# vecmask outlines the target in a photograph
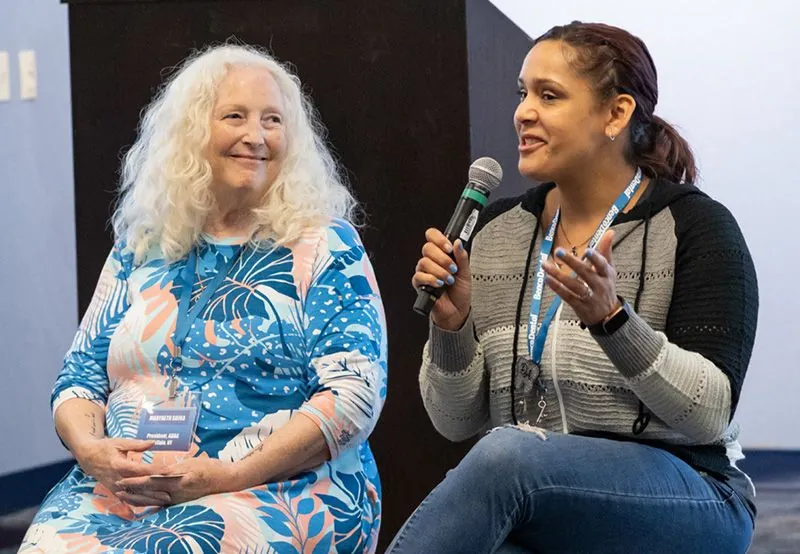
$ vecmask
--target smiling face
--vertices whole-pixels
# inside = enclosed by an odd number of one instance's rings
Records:
[[[212,170],[212,190],[220,192],[230,189],[259,193],[265,192],[278,175],[287,150],[287,140],[284,122],[284,102],[279,86],[268,70],[256,67],[232,67],[220,84],[217,93],[217,100],[212,112],[209,143],[206,149],[206,155]]]
[[[519,78],[520,94],[520,103],[515,112],[514,121],[519,140],[519,170],[524,176],[537,181],[555,181],[579,168],[592,167],[599,156],[605,155],[608,141],[607,129],[612,118],[609,110],[598,100],[590,82],[580,76],[569,64],[566,56],[574,54],[574,49],[561,41],[545,40],[535,45],[525,58]]]

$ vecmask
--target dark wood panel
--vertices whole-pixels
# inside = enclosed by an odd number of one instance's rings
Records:
[[[470,127],[472,157],[491,156],[500,163],[504,171],[504,177],[501,186],[493,194],[493,198],[520,195],[532,184],[518,172],[518,140],[513,123],[513,115],[519,101],[517,93],[517,81],[524,57],[529,50],[532,41],[519,28],[494,6],[485,0],[467,0],[467,22],[471,129]]]

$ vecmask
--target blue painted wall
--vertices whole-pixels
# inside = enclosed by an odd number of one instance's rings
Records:
[[[9,51],[11,71],[11,102],[0,102],[0,282],[0,458],[0,475],[51,463],[69,457],[55,436],[48,405],[50,389],[56,377],[77,325],[76,270],[68,28],[67,7],[54,0],[0,0],[0,51]],[[37,56],[38,99],[25,101],[20,100],[18,50],[34,50]]]

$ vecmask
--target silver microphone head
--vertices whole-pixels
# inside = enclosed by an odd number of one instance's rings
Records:
[[[502,168],[498,162],[490,157],[481,157],[473,162],[469,168],[468,177],[469,183],[473,185],[487,196],[500,185],[503,174]]]

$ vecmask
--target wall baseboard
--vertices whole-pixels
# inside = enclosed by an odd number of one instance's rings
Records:
[[[38,505],[50,490],[72,467],[75,463],[74,459],[70,459],[0,476],[0,516],[9,513]]]
[[[800,450],[782,450],[752,449],[744,451],[745,459],[737,464],[740,469],[749,475],[756,485],[763,482],[780,480],[789,477],[797,478],[800,474]]]

